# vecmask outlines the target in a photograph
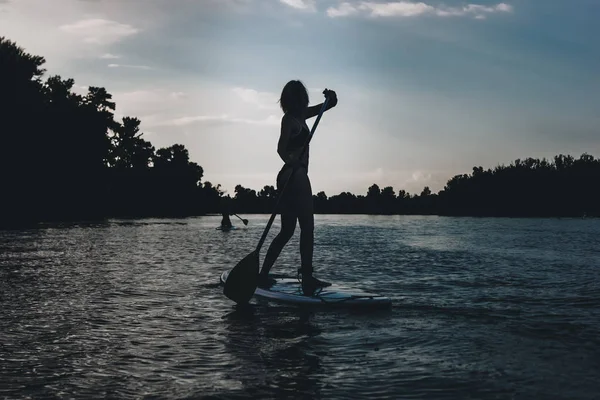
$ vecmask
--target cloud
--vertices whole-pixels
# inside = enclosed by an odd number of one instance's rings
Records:
[[[359,10],[351,4],[347,2],[342,2],[337,8],[331,7],[326,11],[327,15],[332,18],[340,17],[344,17],[358,14]]]
[[[253,89],[246,88],[240,87],[236,87],[231,90],[236,94],[239,98],[245,102],[252,104],[261,109],[277,109],[277,98],[275,94],[268,92],[259,92]]]
[[[117,59],[121,58],[120,56],[111,54],[110,53],[106,53],[100,56],[101,59]]]
[[[159,134],[166,131],[171,132],[183,132],[198,126],[216,128],[225,126],[230,127],[232,132],[237,131],[246,132],[249,126],[258,129],[278,126],[280,122],[279,110],[269,107],[278,107],[276,100],[272,94],[245,88],[210,84],[197,85],[185,82],[179,85],[171,85],[165,86],[154,84],[132,91],[114,92],[113,97],[118,105],[118,117],[126,115],[140,117],[144,129],[152,129]]]
[[[513,11],[513,7],[510,5],[503,3],[501,3],[497,5],[496,8],[498,11],[511,12]]]
[[[485,18],[485,14],[500,12],[511,12],[513,7],[504,3],[501,3],[494,6],[486,6],[474,4],[469,4],[461,8],[440,8],[435,10],[435,13],[439,16],[455,16],[476,15],[476,19],[477,18],[481,19],[481,17]]]
[[[328,8],[326,12],[330,18],[345,17],[361,14],[366,14],[373,18],[382,17],[414,17],[426,15],[431,15],[441,17],[452,17],[473,16],[478,19],[485,19],[485,14],[504,12],[513,12],[513,6],[503,3],[492,6],[486,6],[475,4],[471,4],[461,7],[451,7],[441,6],[435,7],[422,2],[399,1],[379,3],[373,2],[364,1],[354,4],[347,2],[341,2],[337,8],[333,7]]]
[[[141,89],[143,90],[138,90],[123,92],[117,91],[113,93],[113,98],[118,106],[115,115],[119,118],[126,115],[140,117],[144,126],[153,126],[162,121],[173,118],[178,102],[173,97],[169,96],[170,90]]]
[[[169,94],[169,98],[170,97],[177,100],[180,99],[186,98],[187,96],[187,94],[183,92],[172,92]]]
[[[72,89],[73,91],[74,92],[80,95],[84,96],[88,94],[89,90],[89,86],[81,85],[74,85]]]
[[[435,8],[424,3],[414,3],[401,1],[401,2],[378,3],[368,2],[363,2],[359,7],[360,10],[366,11],[370,11],[370,15],[373,17],[395,17],[393,16],[410,17],[425,14],[435,10]]]
[[[108,67],[111,68],[126,68],[137,69],[150,70],[153,68],[152,67],[144,65],[135,65],[117,64],[109,64]]]
[[[195,123],[228,124],[233,123],[237,124],[260,125],[277,125],[281,122],[276,116],[271,115],[264,119],[258,120],[254,120],[250,119],[233,117],[226,114],[220,115],[206,115],[185,117],[177,118],[166,122],[162,125],[181,126],[186,126]]]
[[[316,7],[315,2],[314,0],[280,0],[280,2],[289,6],[296,9],[309,11],[314,12],[316,11]]]
[[[112,44],[139,32],[139,30],[128,24],[124,24],[109,20],[96,18],[97,19],[87,19],[81,20],[72,24],[62,25],[59,29],[70,34],[83,38],[83,42],[97,44]]]

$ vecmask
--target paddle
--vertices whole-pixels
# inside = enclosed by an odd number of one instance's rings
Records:
[[[245,224],[243,225],[248,225],[248,221],[247,219],[243,219],[239,216],[236,214],[232,214],[234,215],[241,220],[243,220],[241,221]]]
[[[277,199],[274,210],[255,250],[250,253],[235,266],[229,274],[225,283],[223,293],[230,299],[239,304],[245,304],[251,299],[257,287],[259,270],[259,253],[264,242],[277,214],[278,206],[284,192],[296,170],[298,166],[295,166],[292,172],[286,181]],[[327,95],[313,126],[311,131],[304,144],[303,149],[308,145],[313,136],[317,126],[329,102]]]

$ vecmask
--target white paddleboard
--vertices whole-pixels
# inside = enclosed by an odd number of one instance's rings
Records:
[[[268,289],[257,287],[254,293],[255,297],[277,302],[301,305],[344,306],[349,307],[386,307],[391,305],[391,300],[387,297],[376,294],[368,293],[358,289],[353,289],[334,284],[317,291],[313,296],[305,296],[302,292],[301,284],[296,278],[288,277],[276,278],[276,283]],[[220,279],[221,283],[224,284],[230,271],[226,271],[221,274]]]

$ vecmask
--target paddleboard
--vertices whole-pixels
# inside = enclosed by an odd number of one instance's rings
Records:
[[[236,230],[239,229],[235,226],[232,226],[228,228],[229,227],[227,227],[220,226],[216,228],[217,230],[228,231],[232,230]]]
[[[321,289],[312,296],[305,296],[302,292],[301,284],[296,277],[277,277],[274,285],[267,289],[257,287],[254,293],[254,297],[272,301],[291,304],[317,306],[334,306],[357,307],[387,307],[391,305],[391,300],[387,297],[381,295],[364,292],[362,290],[350,288],[335,284]],[[230,271],[226,271],[221,274],[220,280],[223,285],[226,281]]]

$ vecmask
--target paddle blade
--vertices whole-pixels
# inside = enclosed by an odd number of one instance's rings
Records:
[[[239,304],[244,304],[249,302],[255,291],[258,283],[259,265],[259,261],[258,252],[254,251],[239,262],[230,272],[225,283],[223,293],[231,300]]]
[[[248,225],[248,220],[247,219],[243,219],[243,221],[244,225]]]

